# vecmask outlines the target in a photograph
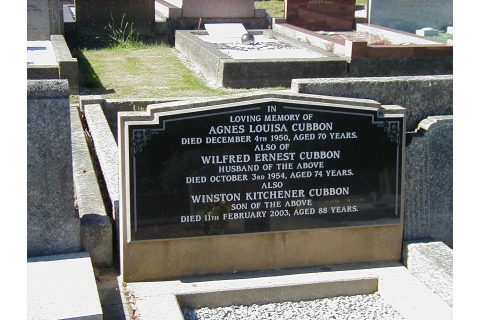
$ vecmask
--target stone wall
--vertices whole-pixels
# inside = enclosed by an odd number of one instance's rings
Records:
[[[69,99],[69,89],[67,80],[29,80],[27,86],[27,249],[27,256],[30,257],[68,253],[79,252],[81,247],[80,232],[80,221],[74,207],[74,189],[72,169],[72,156]]]
[[[442,75],[438,76],[412,76],[390,77],[346,78],[296,79],[292,80],[292,88],[293,92],[334,96],[369,99],[377,101],[384,105],[399,105],[407,109],[406,118],[406,130],[411,131],[415,130],[420,122],[429,116],[438,115],[449,115],[453,114],[453,75]]]

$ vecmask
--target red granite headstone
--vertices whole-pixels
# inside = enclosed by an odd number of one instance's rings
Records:
[[[299,27],[314,31],[350,31],[354,29],[355,9],[355,0],[286,0],[286,17],[288,23]]]

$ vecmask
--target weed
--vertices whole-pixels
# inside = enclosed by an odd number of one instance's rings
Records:
[[[269,26],[270,33],[269,34],[269,38],[276,40],[278,38],[277,35],[276,31],[271,27],[273,26]]]
[[[324,43],[323,46],[324,44],[324,49],[329,52],[332,53],[334,52],[334,44],[332,43]]]
[[[111,18],[112,22],[106,27],[107,32],[110,39],[110,43],[109,47],[112,49],[119,48],[140,48],[145,46],[138,39],[138,35],[133,27],[133,23],[125,22],[125,18],[126,14],[124,13],[121,20],[119,28],[115,26],[115,22],[112,15]]]

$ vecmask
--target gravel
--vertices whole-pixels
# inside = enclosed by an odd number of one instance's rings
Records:
[[[194,310],[186,308],[182,308],[183,313],[186,320],[202,320],[233,319],[252,320],[271,319],[279,320],[286,319],[305,320],[309,319],[328,320],[338,320],[342,319],[349,320],[359,319],[363,320],[367,319],[378,320],[400,320],[404,319],[400,314],[389,305],[385,303],[378,293],[364,295],[344,296],[320,299],[310,301],[292,302],[274,303],[262,305],[241,306],[235,306],[212,308],[207,307]]]
[[[204,41],[209,43],[218,50],[234,59],[260,59],[287,58],[292,59],[296,58],[301,59],[318,58],[325,57],[321,53],[303,48],[297,47],[290,43],[270,38],[264,35],[255,35],[255,41],[253,44],[249,45],[242,44],[240,37],[236,38],[220,38],[207,35],[200,35],[199,38]]]

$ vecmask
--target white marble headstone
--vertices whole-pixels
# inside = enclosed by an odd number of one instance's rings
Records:
[[[205,24],[205,28],[208,33],[211,37],[220,38],[238,38],[240,39],[243,35],[247,33],[247,31],[244,26],[240,23],[218,23],[216,24]]]
[[[45,40],[49,39],[50,35],[49,13],[48,6],[48,0],[28,0],[27,7],[27,32],[28,40]]]

